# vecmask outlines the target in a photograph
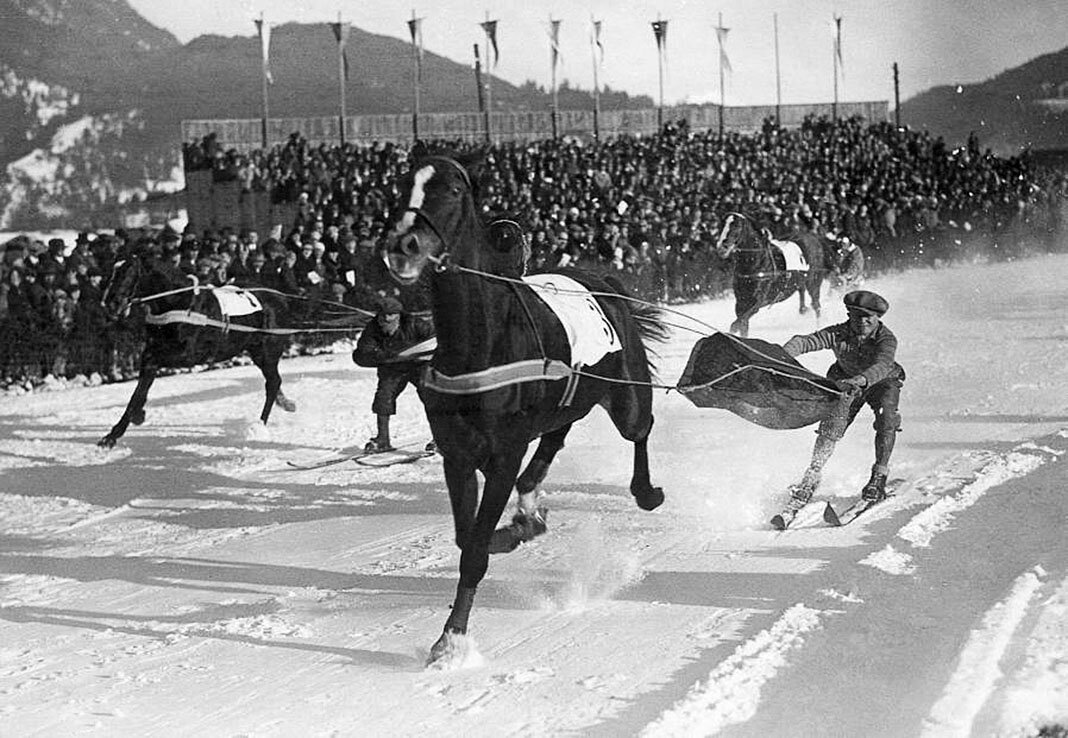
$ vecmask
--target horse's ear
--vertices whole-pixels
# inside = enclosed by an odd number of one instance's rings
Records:
[[[487,150],[483,147],[470,152],[466,153],[461,156],[456,157],[456,161],[467,171],[471,181],[475,187],[479,183],[486,168],[487,160]]]
[[[417,161],[427,157],[432,153],[427,143],[424,140],[420,139],[414,143],[409,152],[409,158],[413,161]]]

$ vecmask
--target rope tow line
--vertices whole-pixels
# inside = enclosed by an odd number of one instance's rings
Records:
[[[682,311],[623,294],[589,290],[579,290],[530,284],[522,280],[464,267],[448,261],[448,256],[428,257],[441,270],[453,270],[507,283],[525,285],[529,288],[562,294],[592,295],[625,300],[666,312],[677,314],[702,326],[715,334],[721,334],[772,364],[783,366],[791,371],[787,371],[751,364],[738,367],[716,379],[693,388],[686,388],[690,391],[713,385],[744,370],[753,369],[801,381],[829,393],[843,395],[842,391],[830,389],[811,380],[795,374],[797,367],[765,353],[743,342],[738,338]],[[676,386],[633,380],[618,379],[595,374],[578,369],[567,367],[567,371],[572,374],[611,383],[650,387],[654,389],[674,390],[686,394]],[[564,378],[551,376],[547,372],[527,379],[514,379],[507,383],[512,384],[520,382]],[[699,332],[686,326],[671,325],[676,328]],[[488,387],[477,389],[471,388],[468,392],[487,391]],[[542,363],[542,359],[533,359],[533,363]],[[450,394],[461,394],[454,388]],[[514,365],[506,365],[498,369],[506,369]]]

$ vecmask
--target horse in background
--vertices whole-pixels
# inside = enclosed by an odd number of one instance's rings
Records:
[[[277,327],[287,324],[290,312],[285,297],[271,291],[225,290],[218,297],[213,286],[195,288],[195,279],[144,255],[134,254],[116,263],[102,299],[107,315],[113,320],[123,319],[134,304],[145,307],[144,346],[140,355],[140,370],[137,385],[121,418],[97,445],[110,449],[132,424],[141,425],[146,417],[144,409],[149,390],[161,368],[187,367],[225,360],[246,352],[264,375],[266,396],[260,419],[265,425],[275,404],[290,412],[296,411],[296,405],[283,394],[278,366],[280,358],[290,344],[295,331]],[[225,307],[228,300],[238,307]]]
[[[741,213],[733,212],[728,214],[716,243],[716,252],[723,259],[732,262],[736,320],[730,326],[731,333],[747,337],[750,318],[760,309],[787,299],[796,292],[799,296],[799,313],[806,313],[805,294],[809,295],[812,307],[818,320],[821,313],[820,293],[827,268],[825,250],[819,235],[802,231],[793,235],[792,240],[776,240],[765,229],[758,229],[750,218]]]
[[[630,491],[640,509],[651,510],[662,504],[664,492],[650,483],[647,442],[652,426],[652,367],[645,342],[667,337],[657,308],[626,299],[620,283],[568,268],[520,279],[523,241],[482,226],[476,204],[482,159],[438,154],[420,157],[402,183],[400,211],[386,239],[386,262],[400,283],[413,283],[426,269],[433,269],[431,288],[437,347],[420,394],[441,456],[454,520],[456,542],[461,550],[459,580],[452,610],[430,654],[430,663],[441,660],[454,649],[454,635],[466,633],[476,589],[486,573],[490,553],[511,550],[519,541],[545,531],[537,508],[535,494],[574,422],[583,418],[597,405],[603,406],[622,437],[634,444]],[[577,307],[609,347],[600,358],[581,365],[579,349],[571,345],[565,325],[550,306],[551,293],[577,301]],[[496,527],[515,487],[519,494],[519,512],[512,521],[518,532]],[[540,438],[539,445],[522,474],[520,468],[530,442]],[[477,470],[485,477],[480,500]]]

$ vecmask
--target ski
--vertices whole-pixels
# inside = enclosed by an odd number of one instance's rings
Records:
[[[904,481],[900,479],[895,479],[887,483],[887,495],[880,500],[866,500],[862,498],[857,499],[839,513],[828,501],[824,510],[823,519],[828,525],[836,527],[847,525],[868,510],[892,496],[897,487]]]
[[[365,450],[362,450],[353,452],[340,454],[316,461],[302,463],[291,461],[286,461],[287,466],[296,471],[305,471],[325,468],[346,462],[358,459],[368,454]]]
[[[325,468],[351,461],[361,463],[365,459],[376,456],[391,457],[399,456],[404,458],[395,458],[389,462],[364,464],[370,466],[387,466],[398,463],[406,463],[428,456],[433,455],[434,451],[426,451],[422,448],[426,445],[427,441],[405,443],[384,451],[368,451],[367,449],[343,450],[332,456],[305,463],[286,461],[287,466],[296,471],[307,471]]]
[[[368,467],[376,467],[380,468],[410,463],[436,455],[436,451],[426,450],[407,451],[398,449],[378,452],[358,456],[354,459],[357,464]]]
[[[812,501],[799,505],[791,501],[778,513],[771,518],[769,522],[773,528],[779,531],[784,531],[793,523],[801,512],[813,504]]]

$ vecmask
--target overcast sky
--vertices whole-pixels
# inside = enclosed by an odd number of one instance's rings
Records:
[[[423,19],[424,48],[464,64],[472,63],[472,44],[485,41],[478,23],[488,18],[498,20],[499,63],[493,74],[517,85],[531,79],[548,87],[550,78],[549,17],[560,20],[561,61],[557,78],[590,89],[593,78],[590,38],[591,16],[602,21],[603,62],[600,83],[635,94],[658,95],[657,53],[651,23],[659,17],[668,21],[664,90],[665,102],[719,100],[720,90],[715,33],[719,12],[728,31],[725,51],[733,72],[726,77],[725,98],[728,105],[776,103],[774,20],[777,13],[782,103],[826,102],[833,98],[833,16],[841,15],[843,72],[838,84],[840,101],[888,100],[893,104],[892,63],[899,63],[902,101],[934,85],[977,83],[1038,56],[1068,47],[1068,0],[740,0],[716,3],[705,0],[445,0],[356,2],[352,0],[186,0],[176,3],[153,0],[128,0],[149,21],[172,32],[183,43],[203,34],[254,36],[253,20],[262,12],[268,23],[337,21],[338,15],[362,30],[409,40],[406,22],[414,11]]]

